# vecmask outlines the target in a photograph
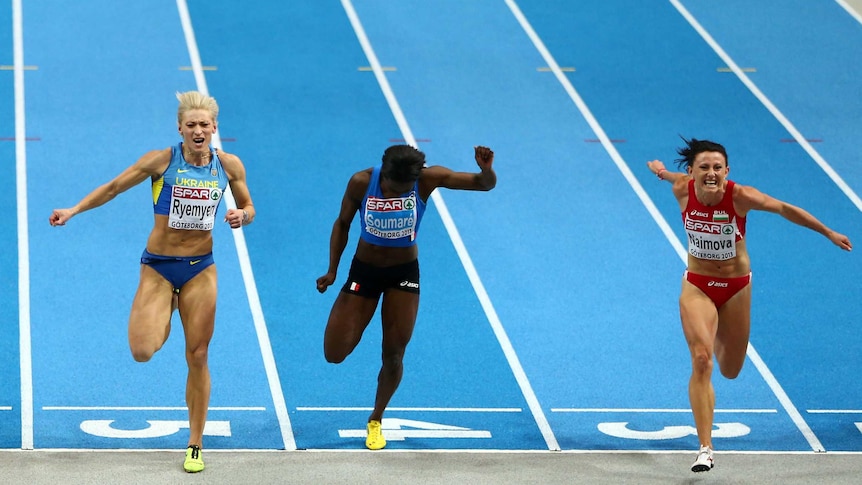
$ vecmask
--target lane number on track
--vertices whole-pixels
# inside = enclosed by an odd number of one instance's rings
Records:
[[[120,429],[113,427],[114,420],[86,420],[81,423],[80,427],[84,432],[96,436],[110,438],[153,438],[169,436],[189,427],[188,421],[176,420],[147,420],[148,426],[141,429]],[[231,437],[230,421],[207,421],[203,433],[208,436]]]
[[[618,438],[644,440],[665,440],[682,438],[691,435],[697,435],[696,428],[689,426],[667,426],[659,430],[647,431],[635,430],[628,427],[629,422],[604,422],[597,425],[598,429],[603,433]],[[715,423],[712,436],[716,438],[731,438],[744,436],[750,433],[750,428],[742,423],[736,422],[729,423]]]
[[[475,430],[468,428],[422,421],[393,418],[382,418],[381,428],[386,439],[394,441],[402,441],[408,438],[492,438],[489,430]],[[367,429],[344,429],[339,431],[339,437],[346,438],[365,438]]]

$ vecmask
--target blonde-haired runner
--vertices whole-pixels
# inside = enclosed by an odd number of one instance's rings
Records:
[[[63,226],[75,215],[100,206],[147,179],[151,181],[153,194],[154,224],[141,257],[140,278],[129,317],[128,336],[132,357],[139,362],[146,362],[163,346],[169,335],[173,310],[178,309],[184,330],[187,367],[186,399],[189,415],[190,433],[184,464],[186,472],[201,472],[204,468],[201,450],[211,387],[208,365],[208,348],[214,329],[217,289],[217,274],[212,252],[212,231],[224,191],[229,186],[238,207],[226,211],[223,220],[234,229],[253,222],[255,211],[247,185],[245,168],[239,157],[211,147],[212,137],[217,129],[218,106],[215,99],[195,91],[178,93],[178,131],[183,140],[174,146],[148,152],[112,180],[94,190],[70,208],[55,209],[49,217],[51,226]]]

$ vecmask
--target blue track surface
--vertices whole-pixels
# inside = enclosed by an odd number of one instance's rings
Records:
[[[373,322],[357,350],[340,366],[324,362],[322,330],[357,237],[351,237],[336,287],[319,296],[313,281],[326,270],[329,232],[350,174],[378,163],[385,147],[413,137],[432,163],[472,172],[474,144],[494,148],[499,185],[489,193],[442,191],[426,212],[420,242],[423,294],[417,327],[407,352],[404,380],[386,415],[389,449],[596,450],[690,450],[697,445],[687,397],[689,358],[678,320],[677,299],[684,264],[673,244],[684,236],[669,185],[657,182],[644,163],[657,157],[671,165],[681,136],[714,139],[728,147],[732,179],[805,208],[861,245],[862,209],[853,199],[862,189],[857,138],[862,126],[862,25],[836,3],[795,0],[709,2],[496,0],[268,2],[251,5],[215,0],[188,6],[207,89],[219,101],[221,146],[243,158],[258,216],[238,244],[226,225],[215,230],[219,293],[216,333],[210,351],[213,389],[205,447],[233,449],[358,449],[374,396],[380,349],[379,320]],[[0,159],[9,172],[26,163],[27,194],[3,191],[0,200],[9,218],[26,201],[28,316],[19,308],[19,232],[13,223],[0,228],[0,378],[0,448],[26,447],[29,425],[34,448],[179,448],[187,435],[184,404],[185,364],[179,319],[166,346],[148,364],[135,364],[127,348],[126,324],[138,276],[138,260],[152,222],[149,187],[142,185],[59,229],[45,221],[53,208],[69,206],[147,151],[176,143],[174,92],[204,88],[197,83],[176,2],[23,1],[25,85],[26,159],[16,155],[13,70],[0,70]],[[770,214],[749,217],[748,246],[753,262],[752,354],[738,380],[716,377],[716,447],[726,451],[862,451],[860,360],[858,254],[841,252],[821,236]],[[363,31],[393,95],[387,99],[360,40]],[[12,66],[12,32],[0,28],[0,65]],[[21,391],[21,367],[31,361],[32,403]],[[18,346],[21,325],[30,328],[29,357]],[[12,10],[0,7],[0,25],[12,26]],[[241,276],[247,255],[254,285]]]

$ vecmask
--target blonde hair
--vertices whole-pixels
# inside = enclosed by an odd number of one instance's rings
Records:
[[[219,109],[217,102],[213,97],[205,95],[197,91],[188,91],[183,93],[177,92],[176,96],[179,101],[178,114],[178,123],[182,123],[182,119],[185,113],[191,110],[205,110],[210,112],[215,123],[217,120]]]

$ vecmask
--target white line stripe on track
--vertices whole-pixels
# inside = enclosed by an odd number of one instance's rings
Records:
[[[258,293],[242,228],[231,230],[234,237],[241,270],[248,298],[275,410],[284,444],[286,450],[296,450],[296,445],[269,337]],[[200,57],[187,5],[185,0],[176,0],[189,52],[191,62],[198,89],[201,93],[209,95]],[[228,208],[236,208],[236,203],[228,187],[223,196]],[[213,136],[213,145],[221,149],[220,135],[216,132]]]
[[[690,413],[693,411],[689,408],[552,408],[551,412],[580,413]],[[714,413],[752,413],[756,414],[767,413],[777,413],[777,409],[715,409]]]
[[[796,128],[760,90],[740,68],[735,62],[700,24],[688,10],[677,0],[668,0],[704,40],[735,74],[740,80],[785,128],[799,144],[855,205],[862,212],[862,201],[858,196],[831,167]],[[761,374],[794,423],[806,439],[815,452],[825,452],[824,447],[802,416],[752,344],[749,344],[747,354]]]
[[[446,228],[458,255],[510,366],[523,395],[544,438],[547,446],[551,450],[559,450],[559,445],[525,372],[478,274],[453,220],[439,191],[434,191],[431,196]],[[416,147],[417,143],[367,36],[350,0],[342,0],[342,4],[390,108],[404,138],[409,145]]]
[[[851,200],[858,210],[862,211],[862,200],[820,154],[814,148],[811,144],[783,114],[766,96],[712,37],[699,23],[689,11],[677,0],[669,0],[670,2],[739,79],[782,125],[788,132],[841,190],[847,198]]]
[[[23,16],[21,0],[12,0],[13,24],[15,131],[18,250],[18,285],[19,319],[20,382],[21,396],[21,448],[29,450],[33,450],[33,402],[32,357],[30,322],[30,281],[27,196],[25,110],[24,81]]]
[[[186,411],[189,409],[184,406],[43,406],[41,409],[45,411],[142,411]],[[216,406],[212,407],[208,407],[208,411],[265,411],[266,407],[245,407]]]
[[[176,453],[176,448],[151,449],[134,449],[130,448],[112,449],[105,448],[95,449],[69,448],[41,448],[36,450],[0,449],[0,457],[9,454],[16,454],[25,453],[29,456],[33,454],[51,454],[59,452],[68,453],[84,453],[88,454],[99,453],[167,453],[172,454]],[[604,455],[627,454],[650,455],[691,455],[691,450],[667,450],[621,449],[607,450],[585,449],[560,450],[562,454],[585,455]],[[508,455],[548,455],[548,450],[509,450],[487,449],[424,449],[420,453],[449,454]],[[812,451],[770,451],[726,450],[722,449],[721,454],[761,456],[766,455],[781,456],[779,455],[796,456],[802,455],[823,456]],[[208,448],[206,454],[227,454],[268,453],[283,457],[283,450],[265,449],[222,449]],[[368,450],[348,449],[311,449],[303,449],[303,453],[334,454],[362,454],[367,457]],[[416,449],[382,449],[374,452],[375,455],[382,454],[406,454],[417,453]],[[857,455],[862,456],[862,452],[856,451],[830,451],[828,455]]]
[[[427,407],[387,407],[387,411],[397,411],[406,412],[410,411],[425,412],[504,412],[519,413],[523,411],[521,408],[449,408]],[[295,411],[322,411],[326,412],[333,411],[361,411],[365,412],[369,411],[373,411],[373,407],[297,407]]]
[[[853,17],[860,23],[862,23],[862,14],[853,8],[850,4],[843,0],[836,0],[837,3],[843,8]]]
[[[666,221],[631,171],[585,103],[527,20],[514,0],[506,0],[507,4],[548,65],[580,111],[602,144],[675,250],[683,262],[687,264],[687,252]],[[809,443],[815,452],[825,451],[822,445],[756,351],[753,345],[749,344],[747,354],[752,361],[797,427]],[[741,79],[748,80],[739,67],[712,41],[714,48]],[[801,145],[810,149],[809,154],[820,156],[788,121],[785,125]],[[845,193],[850,197],[855,195],[823,160],[821,167],[836,180],[841,181],[840,186],[846,187]],[[678,2],[671,0],[693,25],[698,25]],[[749,88],[758,93],[756,86],[748,81]],[[699,32],[707,40],[708,34],[700,28]],[[769,104],[761,92],[759,98]],[[772,114],[782,117],[776,108]],[[858,206],[862,210],[862,200]]]
[[[514,0],[505,0],[508,6],[543,58],[589,125],[624,177],[653,218],[678,254],[687,254],[685,249],[646,192],[636,178],[586,104],[575,89],[519,8]]]

